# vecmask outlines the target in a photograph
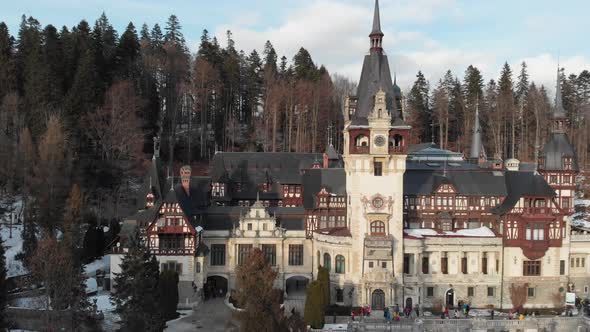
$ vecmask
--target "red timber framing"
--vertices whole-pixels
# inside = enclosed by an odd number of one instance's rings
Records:
[[[306,238],[313,238],[313,233],[318,230],[325,229],[342,228],[344,227],[349,228],[346,217],[346,196],[334,196],[325,189],[327,188],[323,188],[316,195],[314,207],[313,209],[307,209],[305,212],[305,218]]]
[[[349,154],[368,154],[371,141],[370,136],[370,129],[354,129],[350,129],[348,133],[350,138],[349,145]]]
[[[301,185],[293,185],[289,184],[289,185],[286,184],[282,186],[283,193],[282,204],[283,207],[298,207],[303,205],[302,189]]]
[[[499,204],[503,201],[503,197],[489,196],[468,196],[456,194],[456,188],[450,184],[441,184],[435,191],[433,195],[426,195],[414,196],[408,195],[404,196],[404,209],[405,227],[409,228],[411,223],[413,227],[422,228],[429,228],[446,231],[459,229],[474,228],[485,226],[499,233],[501,232],[501,226],[498,217],[491,213],[491,209]]]
[[[563,214],[554,201],[548,197],[523,197],[525,207],[515,207],[507,214],[503,216],[503,222],[505,227],[504,238],[504,245],[508,247],[519,247],[523,250],[523,254],[530,260],[535,260],[543,257],[549,247],[561,247],[563,238],[565,234],[565,228],[563,222]]]
[[[146,233],[148,240],[148,245],[150,252],[156,255],[194,255],[197,245],[196,241],[198,237],[197,232],[194,228],[188,221],[181,209],[178,203],[162,203],[157,218],[147,228]]]
[[[558,207],[562,210],[562,213],[568,215],[574,213],[574,206],[572,193],[576,192],[576,186],[575,181],[577,172],[572,170],[544,170],[540,169],[541,174],[557,195],[555,199]],[[564,156],[564,165],[568,165],[565,162],[566,158]],[[568,161],[571,163],[571,159]]]
[[[388,150],[390,154],[407,154],[407,147],[409,140],[409,129],[391,129],[389,132]]]

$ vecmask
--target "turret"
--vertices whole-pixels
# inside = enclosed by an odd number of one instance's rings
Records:
[[[380,23],[379,4],[378,0],[375,0],[374,15],[372,29],[371,33],[369,34],[370,42],[370,49],[371,53],[375,52],[379,53],[383,52],[382,44],[382,40],[384,35],[381,29]]]
[[[473,132],[470,151],[469,158],[473,160],[477,160],[478,164],[482,164],[487,159],[486,156],[482,138],[482,130],[480,124],[479,117],[479,113],[477,104],[476,102],[476,107]]]

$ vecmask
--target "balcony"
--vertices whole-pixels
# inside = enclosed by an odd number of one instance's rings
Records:
[[[150,248],[150,253],[154,254],[155,255],[192,255],[194,252],[194,248],[176,248],[172,249],[168,248]]]
[[[350,153],[353,154],[368,154],[369,152],[369,146],[351,146],[350,149]]]
[[[389,154],[395,154],[406,153],[406,147],[404,146],[389,146],[389,150],[388,148]]]

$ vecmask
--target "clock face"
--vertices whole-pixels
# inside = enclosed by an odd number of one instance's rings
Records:
[[[381,135],[376,135],[374,139],[374,143],[375,145],[380,147],[384,145],[385,143],[385,137]]]
[[[372,204],[374,208],[379,209],[383,207],[383,203],[384,203],[382,198],[381,197],[377,197],[372,200]]]

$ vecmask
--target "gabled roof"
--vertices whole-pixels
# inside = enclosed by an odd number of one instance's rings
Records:
[[[439,170],[432,171],[430,170],[407,170],[404,174],[404,194],[409,195],[430,195],[434,193],[442,183],[448,183],[453,185],[457,191],[457,194],[469,196],[505,196],[507,192],[504,176],[501,171],[481,170],[473,170],[451,171],[446,172]]]
[[[522,197],[526,196],[555,197],[555,192],[549,185],[542,176],[536,173],[525,171],[505,171],[505,181],[508,193],[503,202],[499,206],[492,209],[492,212],[498,215],[502,215],[510,211]]]
[[[563,157],[572,157],[572,166],[571,170],[578,171],[579,167],[576,154],[574,149],[565,133],[555,132],[551,134],[550,139],[543,148],[541,155],[545,158],[543,169],[546,170],[564,170],[565,168],[563,164]]]
[[[327,169],[308,169],[303,176],[303,204],[306,209],[313,209],[316,195],[322,188],[326,188],[327,191],[333,194],[340,196],[346,195],[346,175],[343,168],[331,168]]]

